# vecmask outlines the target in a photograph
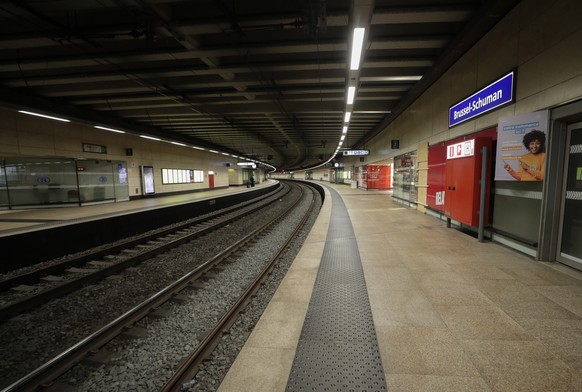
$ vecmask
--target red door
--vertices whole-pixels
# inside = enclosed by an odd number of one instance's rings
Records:
[[[210,174],[208,175],[209,183],[209,189],[213,189],[214,187],[214,174]]]

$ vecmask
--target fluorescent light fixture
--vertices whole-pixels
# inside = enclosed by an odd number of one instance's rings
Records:
[[[347,103],[348,105],[353,104],[355,96],[355,87],[353,86],[349,87],[348,88]]]
[[[343,140],[338,143],[338,148],[342,146],[343,142]]]
[[[360,62],[363,45],[363,41],[365,33],[365,28],[355,28],[354,31],[352,46],[351,62],[350,69],[353,70],[358,70]]]
[[[342,141],[345,139],[346,135],[342,135],[340,139]]]
[[[191,147],[198,150],[206,151],[205,150],[205,149],[200,147],[194,146]]]
[[[149,136],[143,135],[138,135],[142,138],[158,141],[161,141],[161,139]]]
[[[220,152],[213,150],[208,150],[210,152],[219,154],[218,153]]]
[[[345,134],[346,134],[348,130],[348,126],[343,126],[343,128],[342,133]]]
[[[256,163],[248,162],[239,162],[238,161],[237,166],[245,167],[249,167],[256,168]]]
[[[94,128],[101,129],[101,130],[105,130],[118,133],[125,133],[125,131],[118,130],[105,127],[99,126],[94,126]]]
[[[390,76],[374,77],[373,81],[417,81],[421,79],[422,79],[422,75],[411,75],[407,76]],[[367,78],[361,78],[365,81],[368,81]]]
[[[222,152],[221,154],[226,156],[230,156],[230,154]]]
[[[347,112],[345,113],[344,122],[346,122],[346,123],[350,121],[351,116],[351,112]]]
[[[182,146],[186,146],[186,144],[175,142],[171,141],[170,143],[175,145]]]
[[[45,118],[46,118],[64,122],[70,122],[70,120],[56,117],[46,115],[20,110],[17,112]]]

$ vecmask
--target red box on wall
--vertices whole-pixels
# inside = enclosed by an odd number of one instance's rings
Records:
[[[492,139],[488,137],[476,137],[476,138],[459,142],[447,142],[446,147],[446,180],[445,215],[469,226],[478,226],[479,218],[482,155],[481,151],[483,147],[487,147],[489,163],[492,155]],[[485,180],[486,192],[486,201],[485,224],[488,224],[489,191],[490,185],[490,165],[487,165],[487,175]]]

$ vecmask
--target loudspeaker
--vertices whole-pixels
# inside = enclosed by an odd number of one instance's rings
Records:
[[[131,148],[126,148],[125,153],[126,151],[126,156],[133,156],[133,149]]]

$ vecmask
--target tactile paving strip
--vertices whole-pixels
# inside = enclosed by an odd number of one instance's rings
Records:
[[[369,300],[357,244],[347,210],[343,201],[336,191],[330,189],[332,196],[332,214],[325,246],[314,288],[286,389],[288,392],[303,391],[386,391],[387,389],[371,312]]]

